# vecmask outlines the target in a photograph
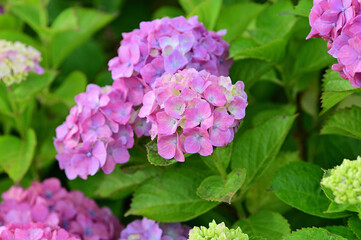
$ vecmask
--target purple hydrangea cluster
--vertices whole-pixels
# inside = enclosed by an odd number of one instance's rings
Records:
[[[127,226],[121,233],[119,240],[145,240],[143,239],[152,240],[187,240],[190,229],[189,227],[181,225],[180,223],[173,223],[159,224],[152,220],[144,218],[141,220],[136,220],[127,225]]]
[[[202,23],[198,22],[197,16],[187,19],[182,16],[171,19],[167,17],[149,22],[144,22],[140,23],[140,29],[136,29],[129,33],[124,33],[120,48],[118,50],[118,56],[109,61],[109,69],[112,73],[112,77],[116,82],[117,80],[131,77],[137,80],[145,86],[151,86],[157,78],[165,74],[173,74],[180,69],[189,68],[194,68],[198,70],[205,70],[214,75],[228,75],[228,71],[233,61],[228,58],[228,54],[229,44],[221,39],[225,31],[216,32],[208,31]]]
[[[29,72],[32,71],[38,74],[42,74],[45,70],[38,64],[41,60],[41,55],[39,51],[30,46],[26,47],[23,43],[17,42],[11,42],[3,40],[0,40],[0,79],[8,86],[9,86],[15,83],[19,83],[27,77]],[[0,14],[2,10],[0,5]]]
[[[314,0],[314,4],[309,17],[310,24],[312,28],[307,38],[322,38],[328,41],[329,54],[338,59],[338,64],[333,64],[332,69],[339,72],[341,77],[345,79],[349,79],[352,86],[357,87],[361,87],[361,14],[361,6],[359,0]]]
[[[75,98],[77,105],[72,108],[65,122],[56,129],[56,136],[54,143],[58,153],[56,157],[59,162],[60,168],[65,170],[66,174],[69,179],[73,179],[79,176],[84,179],[89,175],[94,175],[100,168],[107,174],[113,171],[117,163],[126,163],[129,159],[128,149],[132,147],[134,143],[134,136],[133,130],[138,137],[145,135],[149,135],[149,126],[144,119],[137,118],[137,113],[133,110],[132,105],[127,99],[129,91],[125,89],[108,86],[102,88],[91,83],[87,88],[86,92],[78,94]]]
[[[29,224],[33,222],[39,222],[53,226],[58,226],[64,229],[70,233],[84,240],[112,240],[118,237],[122,228],[119,222],[107,207],[99,208],[95,201],[84,196],[82,192],[78,191],[73,191],[69,192],[62,187],[58,179],[52,178],[46,180],[42,183],[38,182],[33,182],[29,189],[24,189],[20,187],[13,186],[6,192],[2,194],[3,201],[0,205],[0,220],[3,225],[16,223],[17,224]]]
[[[143,99],[143,105],[139,113],[139,117],[146,117],[148,121],[152,123],[152,127],[150,131],[152,139],[158,136],[157,141],[158,151],[159,155],[166,159],[170,159],[174,158],[179,161],[184,161],[184,157],[183,152],[188,153],[198,153],[203,156],[212,154],[214,145],[215,147],[225,146],[233,140],[234,134],[238,125],[245,115],[245,109],[247,105],[247,96],[244,90],[244,84],[240,81],[233,85],[229,77],[219,77],[211,74],[205,71],[198,71],[194,69],[186,69],[173,75],[171,74],[165,75],[155,81],[153,90],[146,93]]]
[[[76,237],[69,233],[65,230],[59,227],[49,225],[42,223],[29,223],[27,224],[13,223],[5,226],[0,226],[0,239],[5,240],[63,240],[80,240],[80,238]]]

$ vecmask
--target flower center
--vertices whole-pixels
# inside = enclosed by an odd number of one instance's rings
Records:
[[[90,153],[89,151],[86,155],[88,156],[86,157],[91,157],[92,155],[91,151]]]

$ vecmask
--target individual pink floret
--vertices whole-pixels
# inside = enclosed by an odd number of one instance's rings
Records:
[[[165,75],[154,82],[153,90],[147,93],[139,113],[149,121],[153,125],[150,131],[152,139],[158,137],[157,141],[158,151],[159,155],[166,159],[170,159],[174,158],[179,161],[184,161],[184,157],[183,153],[198,153],[204,156],[212,155],[213,150],[213,146],[225,146],[233,140],[234,134],[240,122],[245,117],[245,109],[247,106],[247,95],[244,91],[244,85],[241,81],[233,85],[229,77],[220,77],[212,75],[205,71],[198,71],[194,69],[187,69],[178,72],[173,75]]]
[[[137,137],[144,135],[149,135],[150,124],[137,118],[137,113],[132,109],[133,103],[125,101],[130,91],[124,91],[118,88],[108,86],[101,88],[96,85],[91,84],[87,86],[87,91],[76,96],[75,98],[77,105],[72,108],[65,122],[56,129],[56,137],[54,140],[54,144],[58,153],[56,157],[59,162],[60,168],[65,170],[66,175],[69,179],[73,179],[78,176],[84,179],[89,175],[94,175],[100,168],[107,174],[111,173],[114,169],[116,164],[124,163],[128,161],[130,157],[128,151],[134,145],[134,139],[133,126],[136,130]]]
[[[59,180],[55,178],[47,179],[43,182],[33,182],[28,189],[14,186],[2,195],[3,201],[0,205],[0,218],[1,222],[6,228],[8,224],[16,226],[32,224],[32,222],[39,222],[55,230],[63,228],[65,232],[77,237],[73,239],[94,240],[114,240],[120,233],[122,227],[117,219],[108,208],[99,208],[97,204],[92,200],[84,196],[82,192],[78,191],[73,191],[69,192],[65,189],[61,187]],[[18,238],[22,240],[28,238]],[[0,234],[0,240],[3,235]],[[58,240],[58,238],[53,239]]]
[[[5,240],[80,240],[81,238],[76,237],[60,227],[48,225],[40,222],[35,223],[29,223],[25,224],[15,223],[11,223],[0,227],[0,239]]]

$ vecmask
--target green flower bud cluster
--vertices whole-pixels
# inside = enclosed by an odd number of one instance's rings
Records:
[[[190,230],[188,240],[247,240],[249,239],[247,234],[243,233],[241,229],[239,227],[236,229],[228,229],[223,222],[217,225],[215,221],[214,220],[210,223],[209,224],[209,228],[203,227],[202,225],[199,229],[199,227],[194,227],[194,228]]]
[[[335,197],[334,201],[339,204],[356,204],[361,203],[361,157],[358,157],[357,160],[351,160],[345,159],[341,165],[337,166],[329,171],[329,174],[322,179],[321,184],[332,190]]]
[[[0,40],[0,79],[8,86],[9,86],[15,83],[19,83],[23,80],[28,76],[28,72],[33,71],[38,74],[41,74],[45,71],[40,67],[39,63],[41,60],[41,55],[39,51],[30,46],[26,47],[23,43],[17,42],[13,43],[5,40]]]

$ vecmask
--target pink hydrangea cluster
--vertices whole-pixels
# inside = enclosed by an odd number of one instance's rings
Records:
[[[181,69],[193,67],[199,70],[205,70],[215,75],[227,75],[230,67],[232,63],[232,59],[228,59],[229,44],[221,39],[225,31],[216,32],[208,31],[202,23],[198,22],[197,16],[187,19],[182,16],[171,19],[167,17],[149,22],[140,22],[140,29],[136,29],[132,32],[123,34],[123,40],[121,41],[117,56],[110,60],[108,64],[114,80],[114,87],[129,90],[129,100],[137,110],[142,103],[144,94],[150,90],[155,80],[165,74],[172,74]]]
[[[65,189],[61,187],[59,180],[55,178],[45,180],[43,183],[37,182],[33,182],[31,186],[26,190],[21,187],[13,186],[6,192],[2,194],[3,201],[0,205],[0,220],[3,225],[15,223],[24,224],[28,224],[34,222],[39,222],[53,226],[58,226],[64,229],[70,233],[84,240],[112,240],[118,237],[122,228],[119,222],[107,207],[99,208],[95,201],[84,196],[82,192],[78,191],[73,191],[69,192]]]
[[[127,101],[128,94],[127,90],[108,86],[102,88],[91,83],[87,88],[86,92],[78,94],[75,98],[77,105],[72,108],[65,122],[56,129],[56,137],[54,140],[54,144],[58,153],[56,157],[59,162],[60,168],[65,170],[66,174],[69,179],[73,179],[79,176],[84,179],[89,175],[94,175],[100,168],[107,174],[113,171],[117,163],[126,163],[129,159],[128,149],[132,147],[134,143],[134,131],[138,137],[145,135],[149,135],[149,126],[144,119],[137,118],[137,113],[132,109],[133,104]]]
[[[181,225],[180,223],[172,223],[160,224],[160,225],[156,222],[152,220],[147,219],[146,217],[141,220],[136,220],[127,225],[127,226],[121,233],[119,240],[141,240],[145,239],[158,240],[187,240],[190,229],[189,227]]]
[[[154,89],[145,94],[143,101],[143,105],[139,113],[139,117],[145,117],[152,123],[152,127],[150,131],[152,139],[158,136],[157,141],[158,151],[159,155],[166,159],[170,159],[174,158],[179,161],[184,161],[184,157],[183,152],[188,153],[198,153],[203,156],[211,155],[213,151],[213,146],[225,146],[233,140],[234,134],[238,125],[245,115],[245,109],[247,105],[247,96],[244,90],[244,84],[240,81],[233,85],[229,77],[219,77],[211,74],[205,71],[198,71],[194,69],[185,69],[173,75],[169,74],[157,79],[154,84]]]
[[[69,233],[65,230],[59,227],[49,225],[42,223],[29,223],[27,224],[14,223],[4,226],[0,226],[0,239],[5,240],[81,240],[80,238],[76,237]]]
[[[310,24],[312,28],[307,38],[322,38],[328,41],[329,54],[338,59],[338,64],[333,64],[332,69],[339,72],[342,78],[350,80],[351,85],[360,88],[361,84],[361,29],[360,31],[361,23],[360,15],[361,11],[361,6],[359,0],[314,0],[314,4],[309,17]]]
[[[109,61],[109,69],[112,73],[112,78],[117,82],[119,79],[130,78],[136,79],[145,86],[151,86],[157,78],[169,73],[172,74],[181,69],[193,67],[198,70],[205,70],[217,76],[223,75],[227,75],[232,62],[228,57],[229,44],[221,39],[225,31],[216,32],[208,31],[202,23],[198,22],[197,16],[187,19],[182,16],[171,19],[167,17],[149,22],[144,22],[140,23],[140,29],[136,29],[129,33],[123,33],[123,39],[118,50],[118,55]]]

